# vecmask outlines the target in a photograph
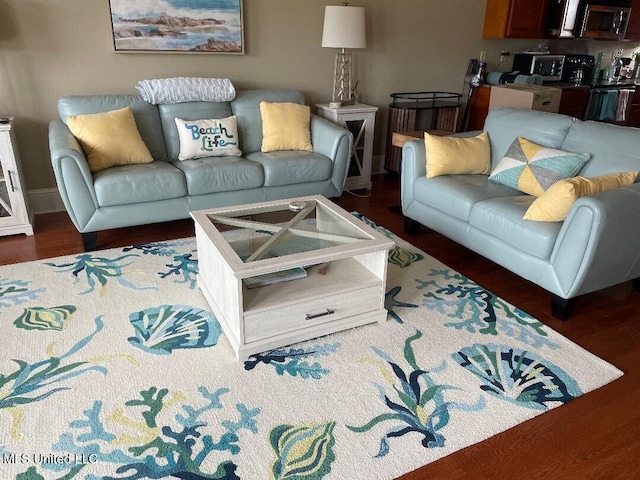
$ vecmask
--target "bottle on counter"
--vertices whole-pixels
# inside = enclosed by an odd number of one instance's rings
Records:
[[[608,82],[617,82],[620,80],[622,67],[623,67],[623,63],[621,59],[622,52],[619,50],[614,54],[612,54],[612,60],[609,69]]]

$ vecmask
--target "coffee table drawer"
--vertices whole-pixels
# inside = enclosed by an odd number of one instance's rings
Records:
[[[277,308],[253,312],[245,313],[244,318],[244,341],[247,343],[260,340],[281,334],[341,319],[362,313],[381,309],[381,285],[373,285],[368,287],[292,304],[283,305]]]

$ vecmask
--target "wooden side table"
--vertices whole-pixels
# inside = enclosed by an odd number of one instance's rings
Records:
[[[24,234],[33,235],[33,214],[29,207],[26,189],[24,185],[21,165],[16,145],[16,141],[13,128],[13,119],[9,119],[6,123],[0,123],[0,235]]]
[[[345,186],[346,190],[366,189],[370,190],[372,187],[371,176],[375,120],[375,117],[378,107],[358,103],[331,109],[328,104],[316,104],[318,115],[330,121],[347,129],[352,133],[354,140],[352,148],[350,165]]]

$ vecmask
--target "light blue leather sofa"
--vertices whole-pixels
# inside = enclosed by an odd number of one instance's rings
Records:
[[[401,200],[406,230],[414,233],[419,223],[439,232],[552,293],[552,315],[560,319],[568,319],[577,296],[631,280],[636,290],[640,289],[640,183],[578,199],[564,222],[533,222],[521,218],[535,198],[513,189],[491,182],[486,175],[450,175],[427,178],[424,141],[410,141],[403,146]],[[578,153],[590,153],[592,157],[579,172],[580,176],[593,177],[615,172],[640,171],[640,129],[623,127],[590,121],[585,122],[566,116],[536,111],[499,107],[489,113],[484,128],[490,139],[492,169],[498,163],[516,137],[521,136],[541,145]],[[480,132],[466,132],[467,137]]]
[[[94,250],[97,245],[97,232],[101,230],[189,218],[189,211],[317,194],[337,200],[342,194],[347,174],[353,136],[348,131],[312,114],[311,123],[311,139],[314,152],[288,151],[261,153],[262,123],[259,105],[261,101],[305,103],[303,95],[299,90],[283,89],[238,90],[232,102],[192,102],[154,105],[146,102],[138,95],[67,96],[60,99],[58,106],[60,118],[52,121],[49,127],[49,144],[56,181],[65,207],[74,225],[82,233],[85,250]],[[103,112],[127,107],[131,107],[139,131],[154,159],[153,163],[112,167],[92,175],[82,148],[65,123],[68,116]],[[211,157],[178,161],[179,139],[174,117],[192,120],[227,117],[237,115],[242,157]]]

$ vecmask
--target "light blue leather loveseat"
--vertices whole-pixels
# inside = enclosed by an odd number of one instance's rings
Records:
[[[552,293],[552,315],[563,320],[570,316],[575,297],[620,283],[631,280],[636,290],[640,288],[640,183],[577,199],[564,222],[540,222],[523,220],[523,215],[535,198],[491,181],[487,175],[449,175],[426,178],[425,141],[410,141],[403,148],[401,198],[406,230],[411,233],[421,224],[439,232]],[[579,172],[579,176],[594,177],[610,173],[640,170],[640,129],[623,127],[590,121],[585,122],[566,116],[535,111],[499,107],[489,113],[484,128],[490,139],[492,169],[500,160],[516,137],[520,136],[538,144],[577,153],[590,153],[592,157]],[[480,132],[469,132],[461,135],[474,135]]]
[[[230,102],[193,102],[154,105],[146,102],[138,95],[67,96],[60,99],[58,106],[60,117],[49,124],[49,140],[51,157],[56,180],[64,205],[74,225],[82,233],[85,250],[96,249],[98,231],[102,230],[188,218],[190,211],[239,204],[318,194],[331,198],[340,198],[347,174],[353,136],[348,131],[312,114],[310,127],[313,151],[282,151],[261,153],[262,135],[260,101],[305,103],[303,95],[299,90],[283,89],[262,89],[257,90],[237,90],[235,99]],[[130,106],[142,138],[155,160],[151,163],[112,167],[95,173],[91,172],[82,148],[65,123],[68,116],[105,112]],[[188,120],[222,118],[237,115],[241,157],[210,157],[178,161],[179,139],[175,121],[176,117]]]

